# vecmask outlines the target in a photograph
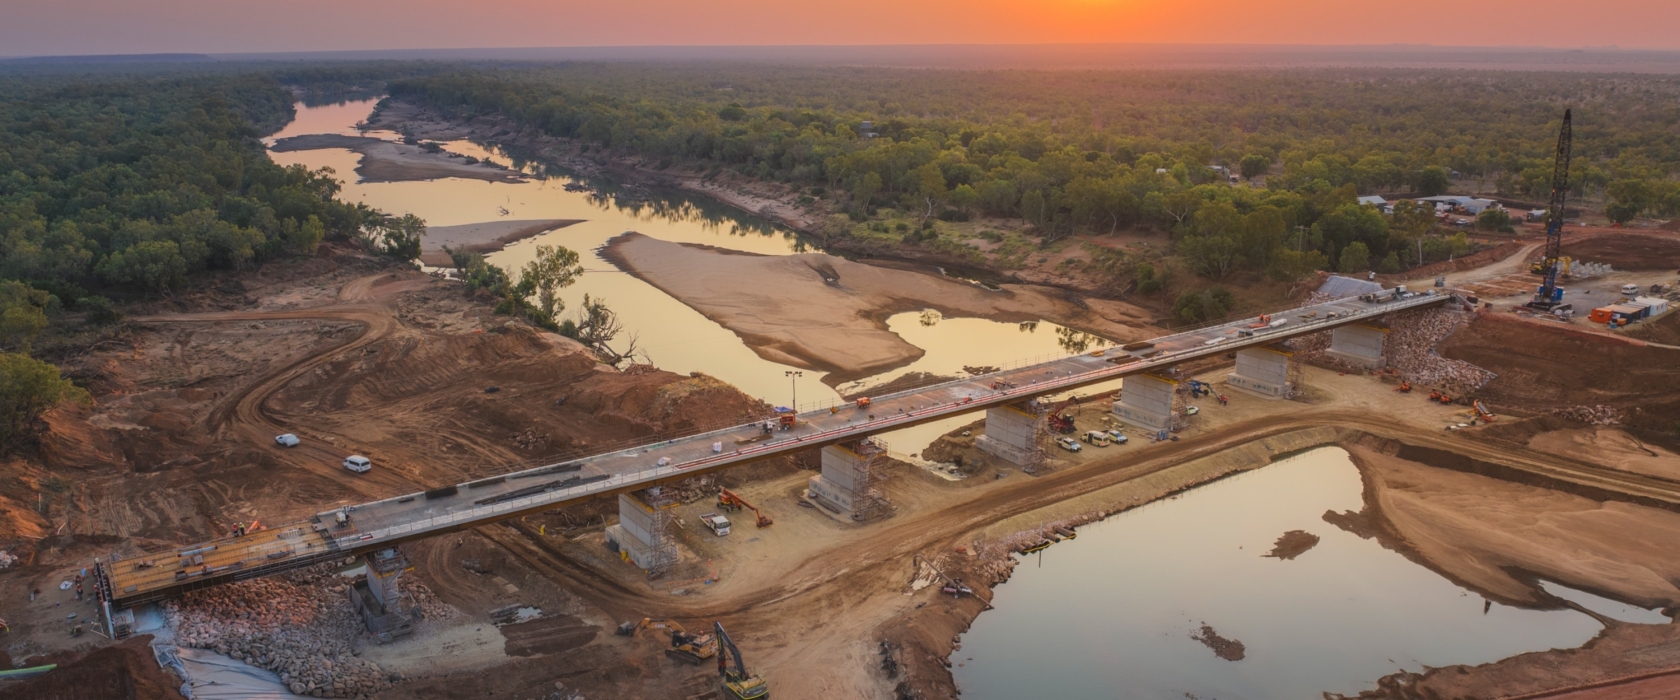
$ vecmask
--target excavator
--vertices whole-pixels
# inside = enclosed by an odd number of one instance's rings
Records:
[[[1409,380],[1403,380],[1398,384],[1393,391],[1401,393],[1410,393],[1413,387]]]
[[[647,628],[668,630],[670,634],[670,648],[665,650],[666,655],[675,660],[692,665],[698,665],[703,661],[716,655],[718,650],[717,636],[710,634],[688,634],[685,628],[674,621],[660,619],[644,618],[636,623],[626,622],[620,625],[617,631],[622,636],[633,636],[639,631]]]
[[[726,488],[720,488],[717,501],[717,508],[731,512],[738,511],[744,508],[752,511],[757,518],[756,523],[758,528],[766,528],[772,525],[774,521],[754,506],[746,501],[737,494]]]
[[[714,635],[721,643],[726,652],[718,655],[718,666],[721,682],[726,700],[769,700],[768,682],[761,676],[749,673],[744,664],[744,660],[738,648],[727,634],[720,622],[714,622]],[[729,658],[733,657],[734,667],[730,669]]]

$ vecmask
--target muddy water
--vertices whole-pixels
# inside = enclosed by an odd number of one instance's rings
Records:
[[[951,660],[964,700],[998,700],[1049,695],[1073,699],[1149,698],[1294,699],[1374,689],[1376,679],[1402,669],[1488,662],[1530,651],[1581,646],[1602,628],[1591,616],[1572,610],[1534,611],[1494,604],[1484,612],[1484,599],[1402,556],[1322,521],[1325,510],[1361,510],[1362,479],[1343,450],[1323,447],[1081,528],[1078,538],[1030,556],[996,592],[995,608],[980,615]],[[1264,557],[1280,534],[1300,529],[1321,537],[1319,545],[1290,561]],[[1244,659],[1229,662],[1192,637],[1204,623],[1246,647]],[[1597,599],[1569,597],[1588,608],[1621,619],[1645,620],[1652,613]],[[1585,596],[1548,582],[1548,591]]]
[[[541,167],[517,160],[495,147],[458,140],[444,144],[447,150],[484,159],[534,174],[529,182],[507,183],[451,178],[415,182],[361,183],[353,174],[361,156],[340,148],[270,154],[277,163],[332,168],[344,184],[343,197],[392,213],[414,213],[433,225],[453,225],[505,219],[580,219],[580,223],[521,241],[487,257],[491,262],[516,271],[533,257],[536,245],[559,244],[580,252],[587,273],[561,295],[569,308],[578,308],[584,294],[605,299],[654,365],[677,373],[704,372],[776,405],[788,405],[796,390],[786,372],[795,368],[759,358],[737,336],[650,285],[621,272],[594,253],[612,237],[631,230],[664,240],[704,244],[763,255],[786,255],[810,250],[792,231],[711,200],[673,191],[653,191],[647,199],[618,195],[609,183],[595,182],[608,196],[566,191],[564,185],[578,181],[566,175],[540,175]],[[854,383],[845,389],[867,390],[913,370],[956,376],[964,365],[996,365],[1060,352],[1058,326],[1044,321],[1032,328],[980,319],[946,319],[924,326],[920,312],[891,318],[888,325],[928,354],[914,365]],[[357,134],[354,126],[370,115],[374,100],[316,107],[297,106],[298,118],[272,138],[319,133]],[[940,433],[971,418],[884,435],[897,451],[917,452]],[[806,370],[796,386],[799,403],[809,407],[839,400],[840,393],[822,383],[823,373]],[[391,138],[390,132],[368,132],[370,136]]]

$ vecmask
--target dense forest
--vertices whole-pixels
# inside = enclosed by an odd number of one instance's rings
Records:
[[[79,393],[52,366],[30,357],[33,342],[51,322],[74,312],[91,325],[112,323],[121,316],[108,297],[141,296],[181,290],[197,275],[214,270],[241,270],[284,254],[311,253],[324,240],[386,230],[383,215],[336,199],[340,184],[328,173],[281,167],[269,159],[258,135],[291,119],[293,95],[271,76],[203,75],[114,81],[25,77],[0,81],[0,414],[0,449],[28,435],[29,424],[42,409]]]
[[[864,221],[880,207],[919,215],[922,231],[854,225],[853,235],[883,234],[903,243],[931,236],[929,218],[964,220],[973,215],[1021,217],[1050,240],[1078,231],[1100,233],[1142,226],[1171,232],[1189,268],[1216,279],[1238,270],[1268,271],[1282,280],[1318,268],[1391,271],[1464,252],[1465,241],[1436,230],[1428,213],[1405,208],[1388,218],[1354,204],[1359,194],[1468,190],[1542,202],[1549,193],[1556,131],[1564,106],[1577,106],[1573,196],[1602,209],[1612,220],[1680,215],[1680,86],[1680,79],[1644,76],[1361,70],[1269,72],[925,71],[893,69],[583,64],[433,74],[394,82],[390,90],[462,114],[501,113],[555,136],[579,139],[590,146],[656,158],[661,166],[714,164],[824,194],[848,194],[854,220]]]

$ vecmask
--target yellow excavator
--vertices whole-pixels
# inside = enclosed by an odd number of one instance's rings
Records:
[[[1572,258],[1568,256],[1560,256],[1557,260],[1558,274],[1565,277],[1570,276],[1570,271],[1572,264]],[[1545,260],[1531,263],[1530,268],[1530,272],[1534,274],[1544,274],[1545,270]]]
[[[726,653],[718,655],[718,666],[721,682],[726,700],[769,700],[768,684],[762,676],[749,673],[739,650],[727,634],[719,621],[714,623],[714,636],[720,641]],[[730,657],[733,657],[734,665],[730,667]]]
[[[718,648],[717,637],[711,634],[688,634],[684,627],[674,621],[661,619],[644,618],[637,623],[625,622],[618,627],[618,634],[625,636],[633,636],[642,629],[662,629],[670,632],[670,647],[665,650],[665,654],[672,659],[696,666],[717,654]]]

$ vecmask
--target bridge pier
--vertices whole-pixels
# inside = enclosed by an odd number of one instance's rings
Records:
[[[1128,424],[1154,432],[1172,428],[1174,421],[1174,395],[1179,382],[1173,379],[1153,374],[1130,375],[1124,379],[1120,399],[1113,404],[1112,411],[1118,419]]]
[[[981,451],[1018,466],[1026,467],[1034,464],[1038,447],[1039,414],[1017,403],[987,409],[984,433],[977,438],[974,445]]]
[[[1266,398],[1279,399],[1287,397],[1294,388],[1289,381],[1289,365],[1292,353],[1268,347],[1256,347],[1238,350],[1236,354],[1236,367],[1227,377],[1227,386]]]
[[[1371,369],[1379,369],[1385,366],[1386,362],[1383,356],[1384,341],[1389,329],[1374,326],[1360,325],[1350,325],[1335,328],[1332,333],[1332,341],[1328,352],[1332,356],[1351,363]]]
[[[367,570],[366,580],[357,581],[349,590],[352,604],[362,617],[367,628],[382,644],[414,633],[413,625],[418,613],[413,604],[401,591],[399,584],[402,575],[412,569],[412,565],[396,546],[362,556]]]
[[[888,449],[885,444],[874,438],[867,438],[821,448],[821,474],[809,478],[809,497],[818,504],[846,518],[857,520],[865,518],[872,510],[885,505],[886,501],[878,487],[885,477],[883,466]]]
[[[625,560],[650,573],[661,573],[678,561],[676,540],[669,535],[670,510],[681,503],[666,495],[660,487],[649,488],[619,495],[619,523],[606,528],[606,536],[609,543]]]

